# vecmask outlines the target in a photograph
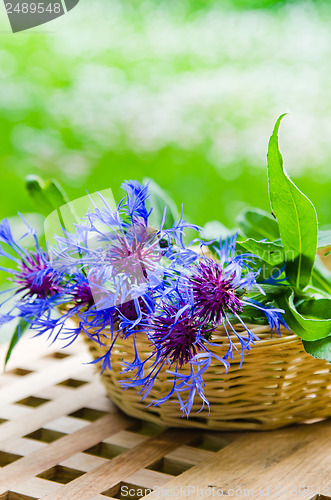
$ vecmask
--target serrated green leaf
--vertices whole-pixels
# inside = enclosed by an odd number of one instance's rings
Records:
[[[330,336],[323,339],[310,342],[311,341],[303,341],[303,344],[305,351],[314,357],[319,359],[323,359],[327,361],[331,362],[331,338]]]
[[[7,364],[10,358],[12,352],[14,348],[18,342],[21,337],[26,331],[29,327],[31,325],[22,318],[20,318],[19,322],[12,337],[6,354],[4,366],[6,367]]]
[[[312,300],[308,301],[310,309],[316,315],[319,310],[323,307],[323,313],[319,318],[315,317],[306,317],[299,311],[294,302],[294,291],[289,288],[285,294],[279,296],[277,300],[279,305],[285,312],[284,316],[288,325],[298,336],[304,340],[311,341],[319,340],[326,337],[331,334],[331,299],[316,299],[314,305]],[[300,305],[300,311],[304,309],[304,303]],[[318,304],[319,300],[323,301],[323,304]]]
[[[251,238],[258,240],[266,238],[270,241],[274,241],[280,238],[280,235],[277,221],[268,213],[260,209],[256,208],[248,208],[243,211],[237,216],[236,221],[237,224],[241,230],[241,231],[247,238]]]
[[[149,191],[150,195],[149,197],[150,205],[154,208],[149,218],[150,224],[157,228],[160,225],[163,215],[165,207],[167,207],[165,222],[165,228],[171,228],[176,220],[178,220],[180,216],[176,204],[170,197],[155,181],[148,178],[144,178],[143,182],[149,182]]]
[[[296,186],[290,179],[284,171],[282,158],[278,144],[278,131],[281,120],[284,114],[277,121],[272,135],[269,142],[268,153],[268,168],[269,190],[270,200],[273,212],[277,218],[287,263],[287,274],[291,283],[299,289],[305,288],[310,282],[313,267],[317,249],[317,217],[315,209],[311,202]]]

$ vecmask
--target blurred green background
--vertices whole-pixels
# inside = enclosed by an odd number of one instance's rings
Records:
[[[248,204],[269,210],[266,170],[267,143],[277,117],[284,112],[290,112],[281,125],[280,142],[288,172],[316,206],[321,224],[330,224],[331,160],[331,1],[217,0],[81,0],[69,14],[38,28],[15,34],[11,33],[3,2],[0,3],[0,218],[9,217],[16,235],[24,231],[16,213],[21,211],[35,227],[43,231],[43,220],[26,194],[24,183],[27,174],[60,180],[72,199],[111,187],[116,200],[120,199],[120,185],[125,179],[152,177],[173,196],[179,207],[183,204],[185,217],[203,226],[208,220],[217,220],[232,228],[237,214]],[[10,324],[1,328],[1,342],[10,337],[14,327]],[[0,273],[0,283],[6,279],[5,273]]]
[[[0,28],[0,165],[0,218],[37,211],[25,193],[24,178],[31,173],[61,181],[72,200],[93,191],[110,188],[118,200],[122,181],[131,178],[152,177],[171,194],[190,220],[202,225],[214,218],[231,227],[237,213],[248,204],[268,209],[266,158],[267,141],[277,117],[284,112],[290,112],[281,127],[280,142],[288,172],[316,206],[321,224],[330,223],[331,159],[331,29],[331,2],[292,2],[262,1],[150,0],[139,2],[135,0],[81,0],[77,7],[68,14],[44,26],[12,35],[2,4]]]

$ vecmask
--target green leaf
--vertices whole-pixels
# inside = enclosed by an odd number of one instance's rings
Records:
[[[67,229],[72,228],[74,223],[77,222],[77,216],[71,203],[70,203],[67,195],[59,183],[56,181],[51,180],[45,181],[38,177],[30,175],[26,179],[26,187],[29,193],[39,210],[47,217],[51,214],[56,215],[56,219],[60,225],[60,229],[69,230]],[[52,218],[53,224],[54,222],[54,218]]]
[[[306,352],[310,354],[314,357],[319,359],[323,359],[327,361],[331,362],[331,338],[330,336],[323,339],[315,341],[303,341],[303,345]]]
[[[277,266],[283,263],[285,258],[284,253],[282,246],[274,243],[269,242],[257,241],[251,238],[244,241],[239,241],[240,246],[249,252],[254,254],[258,257],[263,261],[273,266]]]
[[[44,185],[43,181],[37,177],[33,176],[28,176],[26,179],[26,187],[28,192],[36,206],[41,213],[46,216],[53,211],[53,206],[51,202],[46,198],[43,191]]]
[[[69,199],[66,193],[58,182],[53,180],[52,181],[50,180],[51,181],[46,181],[44,191],[45,195],[51,203],[55,209],[60,207],[64,205],[69,202]]]
[[[246,209],[237,216],[236,221],[242,232],[246,237],[251,238],[258,240],[266,238],[271,241],[279,239],[280,235],[277,221],[269,214],[266,212],[257,208],[255,209],[250,208]]]
[[[267,157],[268,162],[269,195],[273,212],[277,218],[279,225],[280,233],[286,257],[287,264],[287,274],[291,283],[299,289],[305,288],[310,282],[311,276],[316,254],[317,246],[317,217],[315,209],[310,200],[297,188],[284,171],[282,157],[279,150],[278,143],[278,131],[281,120],[284,114],[277,121],[272,135],[269,142],[268,153]]]
[[[12,337],[6,354],[4,367],[5,365],[5,368],[10,358],[12,352],[14,348],[18,342],[21,337],[29,327],[31,325],[22,318],[20,318],[19,322]]]
[[[304,340],[311,341],[319,340],[326,337],[331,334],[331,299],[321,299],[309,300],[307,306],[306,306],[304,302],[297,308],[294,303],[294,291],[288,288],[284,295],[280,295],[277,300],[280,307],[285,310],[284,316],[288,325],[298,336]],[[305,317],[303,314],[308,310],[309,312],[310,310],[309,317]],[[313,313],[315,316],[311,317]]]
[[[154,181],[148,178],[144,178],[142,182],[149,182],[149,190],[150,194],[149,198],[150,204],[153,208],[152,212],[149,219],[151,224],[155,227],[157,227],[160,225],[163,215],[165,207],[167,207],[165,222],[165,228],[171,228],[176,220],[178,220],[180,216],[177,207],[175,203],[163,189]]]
[[[319,249],[331,247],[331,230],[320,230],[318,233],[318,239],[317,248]]]
[[[319,257],[317,257],[314,266],[312,276],[312,285],[316,288],[331,295],[331,273],[324,265]]]
[[[58,182],[49,180],[50,181],[44,181],[37,176],[28,175],[26,179],[26,187],[31,197],[38,208],[45,216],[49,215],[53,211],[66,204],[69,200],[65,192]]]
[[[261,270],[258,279],[259,283],[261,284],[277,273],[278,277],[285,277],[282,272],[285,256],[280,240],[278,243],[274,242],[257,241],[251,238],[244,241],[239,241],[236,246],[236,251],[239,253],[243,253],[250,252],[257,256],[260,260],[255,260],[255,264],[251,264],[253,270],[256,271]]]
[[[297,308],[301,315],[303,315],[308,318],[317,319],[331,319],[331,300],[326,298],[317,299],[313,299],[308,300],[304,300]]]

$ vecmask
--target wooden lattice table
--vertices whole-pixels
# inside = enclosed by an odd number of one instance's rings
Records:
[[[40,340],[23,339],[15,352],[7,370],[0,378],[0,499],[13,500],[31,500],[40,498],[50,500],[73,500],[119,498],[137,499],[147,494],[147,498],[195,498],[224,497],[298,499],[331,499],[331,421],[299,425],[278,431],[234,433],[219,433],[166,429],[129,418],[119,412],[107,398],[103,388],[89,363],[89,356],[85,346],[79,342],[65,350],[48,346]],[[3,347],[0,361],[5,357]]]

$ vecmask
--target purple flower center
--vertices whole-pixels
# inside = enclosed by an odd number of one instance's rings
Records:
[[[89,284],[84,282],[76,285],[73,292],[74,299],[76,303],[78,302],[83,305],[90,307],[94,304],[94,300],[92,292]]]
[[[237,296],[238,292],[233,282],[235,275],[226,276],[220,264],[210,259],[207,263],[199,262],[190,280],[192,286],[195,306],[195,314],[201,318],[204,322],[208,322],[216,324],[220,324],[225,317],[227,313],[235,314],[241,311],[243,307],[241,301]]]
[[[20,274],[14,279],[20,286],[19,290],[21,291],[26,290],[28,295],[32,296],[35,295],[39,298],[45,299],[48,296],[52,296],[60,292],[62,288],[59,284],[55,282],[53,272],[52,270],[47,268],[47,266],[39,253],[33,253],[20,264]]]
[[[151,326],[152,332],[152,339],[161,353],[162,358],[170,361],[171,363],[178,362],[180,367],[187,363],[199,352],[203,349],[202,341],[197,340],[199,328],[202,324],[192,316],[190,311],[186,311],[181,315],[180,319],[176,320],[177,309],[172,306],[164,306],[164,315],[155,318]],[[206,337],[210,330],[203,329]]]
[[[150,227],[136,225],[125,233],[125,235],[117,235],[115,240],[112,245],[108,247],[105,261],[110,263],[112,267],[112,272],[113,276],[120,274],[125,275],[137,283],[147,282],[149,273],[154,271],[158,268],[162,255],[158,239]]]
[[[135,321],[138,317],[134,300],[130,300],[117,307],[119,308],[118,309],[122,315],[126,317],[127,319],[131,321]],[[140,298],[138,299],[140,308],[143,313],[147,313],[147,308],[145,302]],[[115,321],[118,321],[120,318],[119,314],[115,312]]]

